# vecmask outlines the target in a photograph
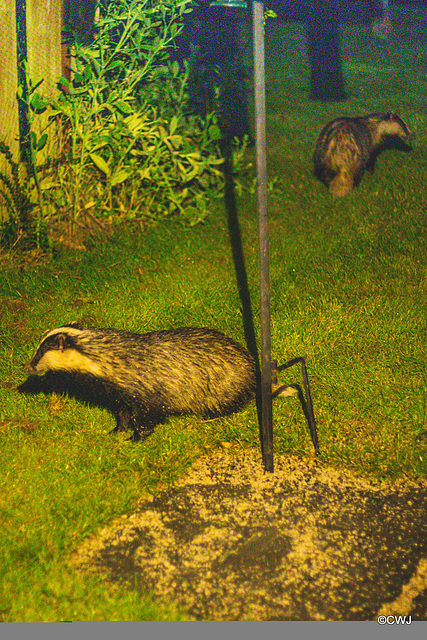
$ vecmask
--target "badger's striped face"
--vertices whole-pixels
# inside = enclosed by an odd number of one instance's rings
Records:
[[[393,112],[390,112],[378,115],[383,117],[379,120],[378,127],[378,134],[380,137],[385,136],[395,136],[401,139],[404,143],[408,144],[413,141],[414,137],[413,133],[409,129],[403,119]]]
[[[82,333],[81,329],[70,327],[61,327],[48,333],[39,346],[35,354],[27,366],[28,370],[31,374],[41,376],[50,371],[63,371],[89,373],[96,376],[102,374],[101,367],[84,353],[79,346],[79,337]]]

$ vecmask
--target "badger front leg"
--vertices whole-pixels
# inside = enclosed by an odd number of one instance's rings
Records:
[[[109,432],[112,433],[123,432],[128,430],[131,426],[132,410],[129,406],[125,405],[126,406],[121,406],[118,410],[114,411],[114,416],[116,420],[116,426]]]
[[[133,432],[130,438],[131,441],[138,442],[145,440],[154,431],[155,423],[139,412],[136,408],[127,405],[119,408],[114,414],[116,421],[116,426],[110,433],[124,432],[131,429]]]
[[[159,421],[152,418],[146,415],[135,409],[132,413],[130,419],[130,427],[133,431],[133,435],[129,439],[134,442],[142,442],[152,434],[156,425]]]

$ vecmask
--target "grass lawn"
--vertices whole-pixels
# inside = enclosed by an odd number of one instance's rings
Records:
[[[299,355],[306,356],[322,454],[320,464],[349,469],[358,474],[383,478],[414,478],[427,475],[426,304],[427,282],[427,164],[425,118],[427,87],[427,35],[423,16],[409,15],[398,23],[391,41],[375,40],[368,27],[344,27],[342,45],[349,100],[341,104],[325,104],[308,101],[308,67],[302,26],[267,23],[268,148],[273,356],[281,362]],[[191,417],[170,419],[143,444],[133,444],[123,435],[107,435],[114,424],[111,415],[64,398],[20,397],[15,388],[25,377],[23,369],[44,331],[74,320],[94,326],[112,326],[140,332],[186,325],[216,327],[243,343],[246,306],[239,296],[223,200],[215,199],[208,222],[191,230],[171,223],[140,233],[126,229],[109,239],[88,244],[85,250],[63,251],[56,257],[2,258],[0,277],[0,514],[2,533],[0,544],[0,618],[5,621],[182,619],[172,603],[161,606],[148,597],[69,572],[66,560],[81,541],[116,516],[132,510],[140,496],[174,482],[196,458],[224,444],[258,448],[258,427],[254,403],[235,416],[207,422]],[[365,175],[359,188],[345,199],[334,200],[312,174],[311,154],[320,128],[331,118],[395,109],[417,135],[412,153],[389,151],[380,156],[374,176]],[[259,325],[256,201],[252,176],[245,177],[236,199],[256,333]],[[274,403],[274,451],[309,457],[313,450],[298,399],[289,397]],[[282,376],[283,381],[302,382],[296,367]]]

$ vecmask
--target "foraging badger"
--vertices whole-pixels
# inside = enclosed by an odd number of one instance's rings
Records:
[[[359,184],[366,169],[373,172],[376,158],[383,149],[390,148],[411,149],[410,143],[414,137],[403,120],[396,114],[392,112],[370,114],[363,117],[343,117],[333,120],[324,127],[319,136],[313,156],[315,176],[327,186],[332,194],[336,196],[345,196]]]
[[[17,388],[23,393],[65,393],[92,406],[108,409],[117,420],[113,432],[133,429],[133,440],[145,439],[153,430],[154,426],[170,415],[194,414],[209,418],[227,415],[240,409],[254,396],[256,388],[256,367],[252,356],[241,346],[220,332],[205,328],[180,328],[140,334],[113,329],[83,328],[75,322],[50,331],[42,341],[27,367],[30,377]]]

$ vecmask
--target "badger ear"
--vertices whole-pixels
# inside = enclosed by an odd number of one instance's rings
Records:
[[[60,351],[64,351],[66,342],[66,339],[65,334],[59,334],[57,337],[57,342],[58,348]]]
[[[73,321],[72,322],[62,325],[62,327],[68,327],[77,329],[81,330],[83,329],[82,325],[79,322]]]

